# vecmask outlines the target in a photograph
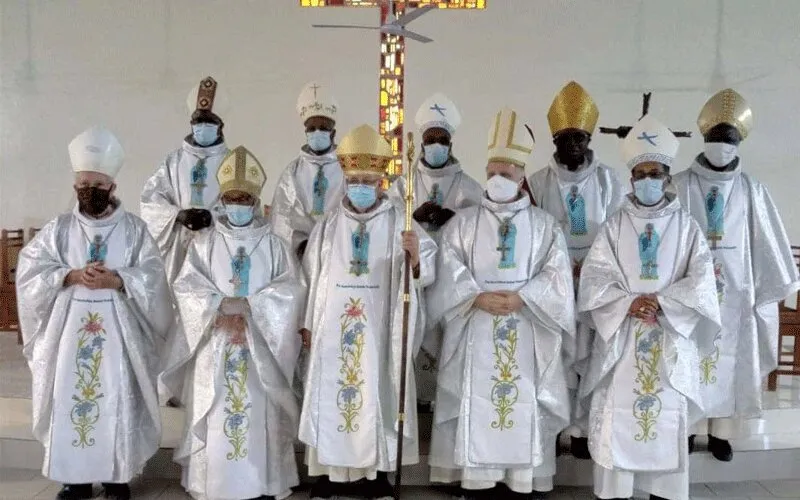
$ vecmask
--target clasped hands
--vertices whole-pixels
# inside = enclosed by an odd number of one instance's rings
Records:
[[[428,223],[438,227],[444,226],[455,213],[454,211],[444,208],[432,201],[427,201],[415,210],[412,217],[419,223]]]
[[[179,224],[181,224],[191,231],[197,231],[209,227],[213,221],[210,211],[203,209],[190,208],[179,211],[176,220]]]
[[[508,315],[518,311],[525,305],[517,292],[507,291],[497,291],[493,292],[483,292],[478,295],[472,306],[495,316]]]
[[[636,297],[629,308],[629,315],[644,322],[652,323],[656,322],[656,317],[661,308],[657,297],[652,294],[647,294]]]
[[[239,313],[231,314],[225,314],[222,311],[230,308],[244,299],[236,298],[227,297],[223,299],[220,309],[215,318],[214,323],[214,327],[228,334],[234,344],[245,344],[245,333],[247,326],[247,322],[245,316]]]
[[[66,277],[64,282],[65,286],[80,285],[92,290],[104,289],[121,290],[124,284],[120,276],[115,272],[105,267],[104,262],[99,261],[88,263],[84,268],[71,270]]]

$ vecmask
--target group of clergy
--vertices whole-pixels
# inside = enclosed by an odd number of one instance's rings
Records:
[[[182,485],[195,499],[284,499],[299,482],[294,446],[297,437],[305,446],[312,498],[394,496],[386,474],[395,470],[399,439],[403,440],[403,465],[419,462],[417,400],[434,409],[429,466],[432,483],[456,483],[465,499],[540,498],[553,489],[559,434],[571,437],[571,454],[594,462],[594,494],[601,499],[630,498],[636,487],[656,499],[689,500],[688,465],[696,434],[708,434],[708,448],[719,461],[732,459],[731,440],[744,419],[760,416],[762,379],[777,366],[777,303],[800,287],[785,229],[765,187],[743,172],[738,147],[752,129],[752,112],[741,96],[728,88],[710,98],[697,120],[706,145],[689,168],[671,176],[680,142],[669,128],[648,114],[641,118],[622,141],[623,158],[631,172],[630,189],[589,149],[599,110],[582,86],[572,81],[558,93],[547,116],[556,150],[546,168],[525,176],[534,138],[523,117],[503,107],[489,122],[485,187],[464,172],[452,146],[461,118],[456,105],[441,93],[426,99],[415,116],[422,144],[415,170],[413,230],[405,231],[405,177],[382,189],[393,149],[373,128],[362,124],[336,141],[337,104],[328,87],[312,82],[301,91],[296,107],[307,141],[279,179],[268,220],[261,216],[261,192],[267,176],[261,164],[245,146],[228,149],[223,131],[225,93],[211,76],[194,87],[188,98],[191,132],[144,185],[140,218],[125,210],[114,191],[125,153],[116,137],[101,126],[88,129],[69,144],[77,206],[46,225],[21,253],[16,277],[25,354],[33,375],[33,434],[45,447],[43,475],[64,484],[59,500],[89,499],[100,482],[106,498],[128,499],[129,483],[158,448],[161,431],[159,401],[186,408],[185,430],[173,457],[182,467]],[[414,359],[401,375],[405,258],[411,270],[407,346]],[[401,376],[408,382],[404,416],[399,416]]]

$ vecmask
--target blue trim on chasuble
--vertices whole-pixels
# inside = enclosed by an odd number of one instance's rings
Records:
[[[362,388],[365,382],[362,366],[362,357],[364,350],[366,337],[364,332],[367,326],[367,319],[361,298],[351,298],[345,305],[345,311],[340,317],[340,358],[341,366],[339,372],[342,377],[336,381],[339,388],[336,396],[337,406],[343,421],[336,429],[341,433],[353,433],[359,430],[360,426],[356,421],[364,402]]]
[[[515,258],[515,247],[517,230],[515,225],[511,221],[511,216],[502,221],[498,229],[498,236],[499,240],[497,250],[500,254],[500,261],[498,265],[498,269],[510,269],[516,267]]]
[[[365,223],[359,223],[358,229],[351,235],[352,251],[352,257],[350,270],[350,274],[357,276],[365,275],[369,273],[368,261],[369,249],[369,242],[370,236]]]
[[[717,186],[712,186],[706,195],[705,200],[705,205],[708,223],[707,236],[708,240],[716,241],[721,240],[724,235],[724,205],[725,207],[724,197]]]
[[[208,172],[207,168],[205,164],[205,159],[199,159],[191,171],[191,200],[190,202],[193,207],[204,207],[204,190],[207,185],[206,183]]]
[[[639,237],[639,254],[641,262],[641,270],[640,279],[645,280],[658,280],[658,251],[660,244],[660,237],[652,223],[646,223],[645,230]]]
[[[659,436],[654,428],[662,409],[662,402],[659,395],[664,390],[660,383],[659,367],[662,357],[662,348],[663,330],[658,323],[648,323],[637,321],[635,332],[635,371],[636,375],[633,392],[637,397],[633,405],[633,413],[640,431],[634,436],[634,440],[645,442],[654,440]]]
[[[106,332],[103,326],[103,319],[100,313],[88,312],[86,316],[80,320],[84,325],[77,331],[79,335],[76,354],[76,369],[74,373],[77,377],[75,388],[78,392],[72,396],[74,404],[70,413],[70,418],[77,436],[72,442],[73,447],[87,448],[95,445],[95,440],[90,434],[94,429],[101,416],[98,400],[105,396],[101,391],[100,369],[103,358],[103,349],[106,338]]]
[[[520,393],[516,382],[522,378],[518,373],[519,367],[516,358],[518,335],[517,325],[520,321],[512,316],[496,316],[492,319],[495,368],[499,371],[490,378],[494,383],[491,390],[491,400],[498,418],[491,423],[491,428],[501,430],[512,429],[515,423],[510,417]]]
[[[588,233],[587,229],[584,197],[579,192],[578,194],[577,186],[572,186],[571,191],[566,197],[566,201],[570,223],[570,234],[574,236],[586,235]]]
[[[107,245],[102,236],[103,235],[97,234],[89,245],[88,250],[88,258],[87,263],[104,262],[106,258],[107,254]]]
[[[248,377],[250,353],[245,336],[231,336],[226,344],[223,358],[224,369],[225,406],[223,410],[226,415],[222,429],[233,449],[226,454],[227,461],[236,461],[246,458],[249,450],[245,447],[250,424],[249,411],[252,407],[246,386]]]
[[[320,165],[314,179],[312,191],[313,195],[313,207],[311,213],[312,216],[323,215],[325,208],[325,201],[326,195],[329,185],[329,181],[325,175],[323,166]]]
[[[232,278],[229,282],[234,285],[234,295],[237,297],[247,297],[249,294],[249,277],[251,266],[251,260],[245,251],[245,247],[238,247],[236,255],[232,257],[231,261],[232,273]]]

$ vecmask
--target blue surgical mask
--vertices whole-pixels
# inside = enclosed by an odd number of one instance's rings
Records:
[[[347,196],[353,206],[361,210],[366,209],[374,205],[377,198],[377,190],[376,186],[361,184],[350,184],[347,188]]]
[[[219,128],[218,125],[210,123],[199,123],[192,125],[192,132],[195,143],[203,147],[209,146],[217,141]]]
[[[234,226],[246,226],[254,219],[254,206],[250,205],[228,204],[224,206],[229,223]]]
[[[650,206],[659,202],[664,196],[664,179],[654,179],[650,177],[638,180],[633,183],[634,187],[634,195],[641,204]]]
[[[307,139],[307,143],[310,149],[315,152],[322,152],[326,151],[330,148],[332,143],[331,136],[331,132],[322,130],[317,130],[315,131],[306,133]]]
[[[423,146],[425,163],[432,168],[441,168],[446,164],[449,158],[450,152],[450,147],[435,143],[433,144],[428,144]]]

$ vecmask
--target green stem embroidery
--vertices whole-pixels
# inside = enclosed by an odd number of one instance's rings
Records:
[[[340,317],[340,354],[339,359],[341,363],[339,373],[342,377],[337,382],[339,389],[337,395],[337,405],[344,420],[337,428],[338,432],[352,433],[359,430],[360,426],[356,421],[364,402],[362,388],[365,382],[363,378],[362,359],[365,343],[365,333],[367,318],[364,312],[364,306],[361,299],[351,298],[345,306],[345,311]]]
[[[226,391],[224,412],[226,416],[223,427],[224,433],[233,449],[225,455],[228,461],[236,461],[246,458],[248,454],[248,450],[245,445],[249,428],[249,416],[248,411],[253,407],[249,399],[246,385],[249,371],[248,362],[250,354],[245,338],[242,337],[226,345],[223,359],[225,371],[224,387]]]
[[[663,331],[657,323],[650,325],[639,322],[634,332],[635,338],[635,368],[636,374],[635,383],[639,386],[633,390],[637,397],[633,404],[633,413],[640,431],[634,436],[635,440],[645,442],[656,439],[658,435],[654,428],[662,409],[662,401],[658,395],[663,392],[663,388],[659,387],[660,377],[658,371],[659,365],[662,355],[662,343]],[[646,330],[645,326],[652,327]]]
[[[492,325],[495,362],[494,367],[498,372],[490,378],[494,383],[491,390],[491,400],[498,418],[491,422],[491,428],[500,431],[513,428],[515,422],[510,417],[514,410],[514,404],[518,401],[519,391],[516,382],[522,378],[515,372],[519,368],[515,358],[518,340],[517,319],[512,316],[501,317],[495,316],[492,320]]]
[[[105,396],[100,392],[101,386],[99,373],[103,357],[103,345],[106,340],[106,332],[103,326],[103,319],[99,313],[88,312],[85,318],[80,319],[83,325],[78,331],[79,336],[75,361],[77,381],[74,387],[78,392],[71,397],[74,403],[70,413],[70,418],[78,437],[72,441],[72,446],[83,448],[93,446],[96,441],[91,435],[91,431],[95,430],[95,425],[101,417],[98,400]]]
[[[701,383],[704,385],[714,385],[718,380],[715,373],[720,355],[719,341],[721,340],[721,334],[717,333],[713,341],[714,349],[710,354],[702,358],[700,363],[701,373]]]

